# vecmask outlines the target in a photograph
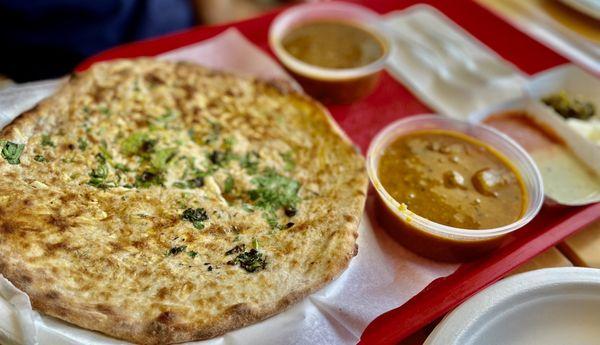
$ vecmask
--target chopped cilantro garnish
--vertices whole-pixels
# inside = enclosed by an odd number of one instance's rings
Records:
[[[135,132],[121,142],[121,152],[128,156],[139,156],[147,165],[136,177],[135,187],[147,188],[153,185],[164,185],[167,166],[175,157],[177,152],[176,148],[157,149],[156,145],[159,142],[155,139],[151,139],[147,133],[143,132]]]
[[[174,182],[172,185],[172,187],[179,188],[179,189],[183,189],[187,188],[187,183],[181,182]]]
[[[187,132],[188,136],[192,141],[197,142],[196,137],[196,133],[194,129],[193,128],[189,128]]]
[[[168,256],[172,256],[177,255],[181,253],[186,251],[187,247],[188,246],[183,245],[183,246],[172,247],[171,249],[167,251],[166,255]]]
[[[108,176],[109,171],[106,162],[106,160],[102,154],[98,154],[96,157],[98,161],[98,165],[96,169],[94,169],[89,173],[90,179],[88,182],[88,184],[97,188],[103,189],[115,186],[114,182],[107,182],[106,180]]]
[[[84,138],[80,138],[82,137],[78,138],[78,147],[81,151],[85,151],[88,146],[88,141]]]
[[[203,177],[198,177],[191,179],[184,182],[179,181],[173,183],[173,186],[177,188],[184,189],[188,188],[192,189],[197,188],[204,186],[204,181]]]
[[[128,172],[132,170],[127,166],[125,164],[119,163],[115,163],[114,166],[114,168],[123,172]]]
[[[275,211],[281,208],[295,206],[300,200],[297,194],[301,184],[297,181],[279,174],[274,169],[267,169],[259,176],[255,177],[250,181],[257,187],[248,192],[251,199],[257,207],[267,210]]]
[[[225,252],[225,256],[226,256],[237,253],[243,252],[245,249],[245,244],[239,244],[241,245],[237,245],[229,250]]]
[[[182,215],[182,219],[191,222],[196,229],[203,229],[204,227],[203,222],[209,219],[207,212],[204,208],[200,208],[192,209],[194,208],[189,208],[184,211]]]
[[[75,160],[74,156],[70,156],[70,157],[61,158],[60,161],[63,163],[73,163]]]
[[[104,155],[105,159],[110,161],[112,160],[112,156],[108,150],[108,148],[107,144],[105,140],[102,140],[100,147],[99,145],[99,150],[102,155]]]
[[[155,172],[147,170],[136,176],[135,187],[142,188],[148,188],[154,185],[160,186],[164,185],[164,181],[165,179],[162,173],[155,173]]]
[[[295,162],[293,156],[293,151],[287,151],[289,152],[281,153],[280,154],[285,163],[284,170],[290,172],[288,171],[292,171],[295,167]]]
[[[245,203],[242,204],[242,209],[247,212],[251,213],[254,212],[254,209],[249,205]]]
[[[4,140],[0,140],[1,155],[8,163],[13,165],[20,164],[20,157],[24,149],[25,145],[23,144],[18,144],[8,141]]]
[[[220,135],[222,127],[218,122],[215,122],[208,120],[211,127],[212,131],[204,140],[204,144],[209,144],[213,143],[217,141]]]
[[[188,251],[187,254],[190,258],[194,259],[198,254],[197,252],[193,251]]]
[[[110,109],[107,107],[103,107],[99,109],[102,114],[106,115],[110,115]]]
[[[282,229],[278,222],[277,217],[274,211],[268,211],[264,213],[263,212],[263,217],[271,229]]]
[[[279,174],[274,169],[267,169],[260,175],[254,178],[250,181],[257,187],[247,193],[255,206],[265,210],[263,216],[272,229],[279,229],[283,228],[278,224],[276,212],[280,209],[295,208],[300,199],[297,195],[301,184],[297,181]]]
[[[44,156],[42,155],[35,155],[34,158],[35,161],[40,162],[46,162],[46,160]]]
[[[106,165],[104,164],[100,164],[97,169],[92,169],[92,172],[90,173],[90,177],[98,179],[104,179],[107,177],[108,173],[108,169]]]
[[[240,264],[238,265],[248,272],[252,273],[266,268],[266,257],[261,253],[257,250],[253,248],[249,251],[239,254],[236,258],[227,262],[227,264],[232,265]]]
[[[195,166],[195,161],[194,157],[190,157],[182,156],[178,159],[182,160],[186,160],[187,163],[182,175],[181,179],[184,180],[185,180],[190,172],[195,172],[193,171],[197,170]]]
[[[224,193],[227,194],[231,193],[233,191],[234,185],[234,180],[232,176],[230,174],[226,179],[224,183]]]
[[[109,173],[106,157],[103,153],[99,153],[96,155],[96,159],[98,162],[98,166],[89,173],[90,179],[88,182],[88,184],[97,188],[105,189],[111,187],[115,187],[116,185],[115,183],[110,181],[106,181]]]
[[[41,145],[44,146],[55,147],[55,143],[52,141],[50,135],[44,134],[43,133],[41,140]]]
[[[143,157],[148,157],[148,155],[154,151],[154,148],[158,140],[156,140],[149,138],[148,134],[144,132],[135,132],[121,142],[121,152],[127,156],[132,156],[137,155]]]
[[[150,164],[154,171],[162,171],[166,170],[167,165],[175,156],[178,151],[174,148],[166,148],[168,149],[157,150],[152,154],[150,160]]]
[[[233,137],[228,137],[223,140],[223,144],[226,149],[232,149],[236,142],[235,138]]]
[[[197,176],[199,177],[196,177],[187,181],[187,184],[188,188],[199,188],[204,186],[204,178],[201,176]]]
[[[245,155],[241,157],[240,162],[241,167],[246,170],[248,174],[253,175],[257,173],[258,169],[259,158],[259,154],[255,151],[250,151],[252,152],[247,152]]]
[[[222,151],[218,150],[213,150],[208,156],[208,158],[212,164],[218,166],[222,166],[233,158],[233,153],[229,150]]]

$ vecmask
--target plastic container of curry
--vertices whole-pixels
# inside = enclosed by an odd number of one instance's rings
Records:
[[[387,232],[405,247],[423,256],[437,260],[458,262],[474,259],[498,247],[506,235],[521,228],[533,219],[543,205],[544,195],[541,175],[532,159],[519,145],[507,136],[487,126],[465,122],[436,115],[420,115],[396,121],[384,128],[372,141],[367,154],[367,170],[372,183],[378,194],[378,206],[376,210],[377,219]],[[471,229],[450,226],[432,221],[413,212],[403,203],[398,202],[383,186],[380,174],[380,161],[386,149],[398,139],[413,134],[424,133],[429,131],[452,134],[480,143],[499,158],[504,159],[508,162],[507,166],[513,169],[522,189],[522,210],[517,219],[508,224],[496,227]],[[397,171],[398,176],[403,176],[404,171]],[[465,180],[464,184],[475,184]]]
[[[310,95],[322,101],[330,103],[350,103],[366,96],[372,92],[376,86],[390,51],[390,42],[378,13],[359,5],[333,1],[335,2],[313,3],[294,6],[286,10],[276,17],[269,29],[269,43],[272,50],[285,67]]]

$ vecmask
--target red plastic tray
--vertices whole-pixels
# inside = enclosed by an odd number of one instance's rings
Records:
[[[461,266],[454,274],[436,280],[406,303],[376,318],[362,334],[361,344],[395,344],[447,313],[468,297],[496,281],[521,264],[554,245],[584,226],[600,218],[600,203],[583,207],[544,207],[536,218],[528,225],[519,231],[509,243],[489,256]],[[533,74],[564,63],[568,60],[514,28],[492,13],[474,2],[463,0],[448,1],[441,0],[413,1],[376,0],[372,1],[355,1],[382,13],[399,10],[418,3],[428,3],[439,10],[482,42],[526,73]],[[360,102],[349,105],[328,106],[335,119],[354,141],[365,152],[372,137],[387,124],[399,118],[432,111],[404,86],[385,73],[380,84],[373,94]],[[94,62],[119,58],[155,55],[209,38],[231,27],[235,27],[256,45],[272,55],[268,47],[267,36],[270,23],[279,10],[253,19],[221,26],[199,27],[183,32],[121,46],[103,52],[83,62],[76,70],[84,70]]]

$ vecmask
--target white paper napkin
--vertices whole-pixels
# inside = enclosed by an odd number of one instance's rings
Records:
[[[358,242],[359,252],[345,272],[331,284],[282,313],[259,323],[228,333],[224,336],[193,344],[261,344],[355,344],[366,326],[377,316],[404,303],[435,279],[453,273],[458,265],[437,263],[417,256],[397,244],[365,215],[360,225]],[[0,342],[8,344],[44,345],[81,344],[126,344],[121,341],[61,321],[32,311],[27,296],[16,288],[7,280],[0,276]],[[230,29],[214,38],[164,54],[162,58],[177,60],[188,60],[214,68],[258,76],[262,78],[291,80],[280,66],[235,29]],[[4,125],[23,111],[54,91],[59,82],[50,81],[37,84],[13,87],[7,91],[0,92],[0,124]],[[366,207],[372,208],[372,197]],[[30,92],[32,86],[36,91]]]

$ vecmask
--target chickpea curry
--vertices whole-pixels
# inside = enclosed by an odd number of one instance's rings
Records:
[[[485,229],[494,228],[510,224],[522,217],[526,207],[526,196],[524,184],[520,175],[507,158],[483,142],[457,132],[442,130],[423,130],[400,136],[385,149],[379,161],[378,175],[383,187],[396,201],[407,206],[409,210],[420,216],[440,224],[466,229]]]

